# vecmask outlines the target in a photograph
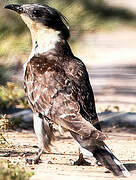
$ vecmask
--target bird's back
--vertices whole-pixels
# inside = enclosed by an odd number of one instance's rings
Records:
[[[72,103],[76,102],[77,109],[86,120],[90,121],[94,119],[96,122],[97,115],[95,109],[95,105],[94,98],[87,71],[85,66],[82,61],[75,57],[69,49],[65,50],[65,48],[60,48],[61,52],[59,55],[59,51],[53,51],[49,53],[42,55],[33,56],[27,64],[25,75],[25,90],[28,96],[28,100],[34,112],[42,112],[43,115],[47,116],[52,119],[51,114],[51,110],[53,106],[53,102],[55,104],[59,103],[59,106],[61,106],[61,99],[68,98]],[[74,111],[76,112],[76,107]]]

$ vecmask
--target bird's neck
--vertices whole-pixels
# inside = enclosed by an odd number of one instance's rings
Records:
[[[44,27],[44,28],[40,26],[41,27],[37,27],[34,29],[30,29],[32,37],[33,50],[37,50],[36,51],[35,53],[42,54],[47,52],[55,48],[56,44],[60,41],[59,32],[52,29],[49,29]]]
[[[28,27],[31,33],[32,39],[32,44],[33,46],[31,54],[28,60],[28,61],[35,55],[39,54],[43,54],[47,53],[52,50],[56,52],[56,53],[61,52],[62,55],[71,54],[72,54],[71,50],[66,40],[61,37],[61,32],[54,29],[52,29],[48,27],[41,23],[39,23],[30,19],[30,18],[23,13],[22,15],[21,13],[21,17]],[[56,47],[57,45],[57,49]]]
[[[33,52],[36,47],[36,51],[38,54],[42,54],[45,53],[50,50],[55,48],[56,43],[60,41],[61,40],[60,37],[60,32],[54,29],[52,29],[46,26],[41,23],[39,23],[30,19],[29,17],[24,14],[21,14],[21,17],[28,27],[31,33],[32,38],[33,50]]]
[[[36,29],[31,28],[32,43],[33,45],[32,52],[30,56],[31,57],[35,55],[46,54],[51,51],[55,53],[53,54],[57,56],[59,55],[59,57],[62,56],[71,55],[72,53],[72,52],[68,43],[68,42],[60,37],[60,32],[53,29],[51,29],[43,27],[43,29],[40,25],[40,27],[36,27],[38,28]]]

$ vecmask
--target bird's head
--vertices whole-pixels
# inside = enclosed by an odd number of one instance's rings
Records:
[[[8,5],[6,5],[5,8],[12,10],[20,14],[20,15],[29,28],[30,28],[31,24],[37,24],[35,23],[42,25],[60,32],[60,34],[63,38],[67,40],[69,37],[69,30],[65,24],[67,21],[65,17],[57,10],[51,7],[46,5],[34,4],[26,4],[22,5],[10,4]]]
[[[52,41],[59,41],[59,39],[61,39],[68,40],[68,39],[70,35],[68,27],[66,25],[67,21],[65,17],[57,10],[51,7],[46,5],[34,4],[26,4],[22,5],[11,4],[7,5],[4,8],[12,10],[18,13],[26,24],[30,30],[32,35],[33,44],[36,42],[43,43],[44,38],[46,35],[46,43],[48,39],[49,38],[51,42]]]

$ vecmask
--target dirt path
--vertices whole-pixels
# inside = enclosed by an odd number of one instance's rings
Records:
[[[98,113],[103,111],[108,107],[116,107],[116,111],[131,112],[136,112],[136,84],[132,82],[136,82],[136,65],[134,61],[132,64],[124,65],[117,64],[113,66],[113,65],[98,66],[93,66],[89,68],[88,69],[90,79],[95,95],[97,109]]]
[[[116,29],[114,27],[113,31],[103,31],[99,31],[96,33],[89,33],[82,36],[77,45],[74,49],[75,54],[83,60],[85,64],[90,65],[100,65],[105,66],[105,64],[108,65],[112,65],[121,64],[119,65],[127,64],[132,63],[130,64],[136,63],[135,58],[136,60],[136,50],[135,52],[136,46],[136,32],[135,28],[126,26],[125,27],[125,24]],[[135,0],[105,0],[107,4],[117,7],[125,8],[126,9],[132,11],[136,14],[136,4]]]
[[[6,152],[10,152],[10,157],[6,158],[15,163],[20,163],[22,167],[24,167],[29,170],[33,171],[35,174],[29,180],[53,180],[60,179],[58,180],[64,179],[66,180],[70,178],[72,180],[87,180],[91,179],[95,180],[101,179],[99,180],[109,179],[107,180],[114,179],[119,179],[111,174],[107,172],[107,170],[103,167],[97,166],[94,159],[92,159],[92,166],[75,166],[71,165],[72,160],[76,160],[78,157],[78,148],[75,142],[67,132],[64,136],[57,136],[56,141],[52,144],[55,145],[51,148],[51,152],[46,153],[42,155],[42,162],[38,165],[29,165],[25,163],[25,158],[29,158],[37,152],[37,148],[33,148],[37,145],[37,140],[33,132],[29,132],[23,131],[25,132],[8,132],[8,136],[12,141],[14,146],[15,144],[15,148],[8,148],[0,151],[0,157]],[[109,138],[106,142],[109,147],[111,148],[114,153],[126,166],[131,172],[132,176],[126,179],[136,179],[136,155],[135,151],[136,147],[136,135],[121,133],[112,133],[108,134]]]
[[[117,29],[112,32],[112,31],[92,33],[91,34],[87,34],[82,37],[77,45],[74,49],[75,54],[81,59],[83,60],[86,65],[91,66],[104,66],[108,65],[110,66],[121,65],[136,64],[136,30],[132,28],[128,28],[124,27]]]

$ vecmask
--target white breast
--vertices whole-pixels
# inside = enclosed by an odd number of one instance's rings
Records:
[[[41,54],[45,53],[55,48],[56,44],[56,43],[60,41],[60,37],[59,36],[60,32],[53,29],[47,27],[41,23],[36,22],[31,19],[30,17],[25,14],[21,14],[21,17],[26,24],[30,30],[32,38],[32,43],[33,45],[31,53],[28,59],[24,65],[24,72],[26,69],[27,63],[29,62],[34,55]]]

